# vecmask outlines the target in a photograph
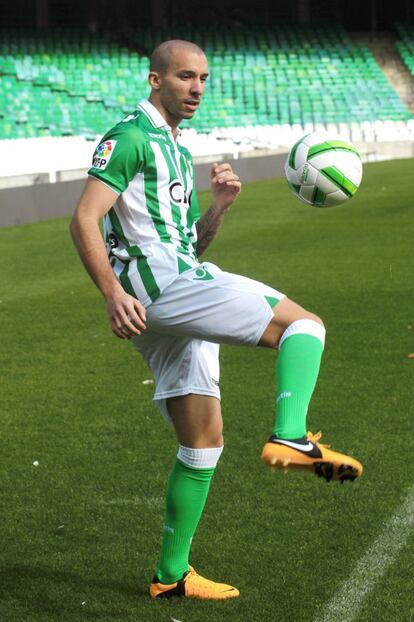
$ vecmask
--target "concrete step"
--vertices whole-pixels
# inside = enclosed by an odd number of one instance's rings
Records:
[[[353,36],[353,40],[363,43],[369,48],[377,62],[383,71],[388,81],[408,108],[414,115],[414,78],[402,60],[395,45],[396,41],[396,36],[390,33],[379,33],[374,35],[363,33],[358,33]]]

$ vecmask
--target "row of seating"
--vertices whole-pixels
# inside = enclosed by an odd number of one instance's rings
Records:
[[[140,98],[148,95],[149,52],[162,40],[173,37],[193,40],[206,50],[210,66],[210,76],[201,107],[193,119],[182,123],[183,128],[194,128],[200,132],[211,132],[213,128],[258,125],[359,122],[381,120],[405,121],[413,116],[389,84],[366,46],[352,42],[341,27],[304,28],[291,27],[245,28],[237,31],[181,28],[173,32],[138,28],[124,33],[123,39],[128,45],[118,43],[109,35],[90,34],[75,30],[56,31],[40,35],[34,31],[9,30],[0,33],[0,135],[5,138],[46,135],[85,135],[92,138],[120,120],[124,114],[132,110]]]
[[[399,53],[402,59],[412,75],[414,76],[414,24],[409,25],[405,24],[399,24],[397,28],[399,35],[399,39],[396,44]]]

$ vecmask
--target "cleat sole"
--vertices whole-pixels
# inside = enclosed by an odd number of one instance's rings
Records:
[[[338,469],[338,478],[341,482],[342,483],[347,480],[353,482],[358,476],[358,472],[356,468],[349,465],[343,464]]]
[[[335,470],[333,463],[329,462],[319,462],[314,464],[314,472],[318,477],[322,477],[328,482],[334,479],[339,480],[343,484],[345,480],[353,482],[358,476],[358,471],[356,468],[346,464],[341,465]]]
[[[314,464],[314,470],[315,474],[319,477],[323,477],[327,482],[332,481],[334,473],[334,468],[332,462],[318,462]]]

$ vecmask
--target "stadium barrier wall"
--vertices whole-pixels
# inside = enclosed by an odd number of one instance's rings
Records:
[[[56,218],[70,216],[73,212],[80,196],[86,177],[85,170],[85,178],[76,180],[53,183],[40,183],[32,185],[0,189],[0,228]],[[271,155],[235,159],[223,157],[216,161],[228,161],[244,183],[284,176],[285,152]],[[211,162],[195,164],[197,191],[209,190],[210,186],[210,178]]]

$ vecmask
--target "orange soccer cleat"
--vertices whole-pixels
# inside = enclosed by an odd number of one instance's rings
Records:
[[[160,583],[157,576],[155,575],[149,590],[151,598],[169,598],[175,596],[203,599],[216,600],[238,597],[240,594],[237,589],[229,585],[215,582],[198,575],[196,571],[190,565],[190,569],[185,573],[181,579],[174,583],[167,585]]]
[[[361,476],[363,471],[362,465],[352,457],[330,450],[328,445],[318,443],[322,435],[321,432],[314,435],[308,431],[307,436],[293,440],[281,439],[272,434],[262,451],[262,459],[271,469],[300,469],[313,471],[317,476],[325,478],[326,481],[337,480],[342,483],[346,480],[352,481]]]

